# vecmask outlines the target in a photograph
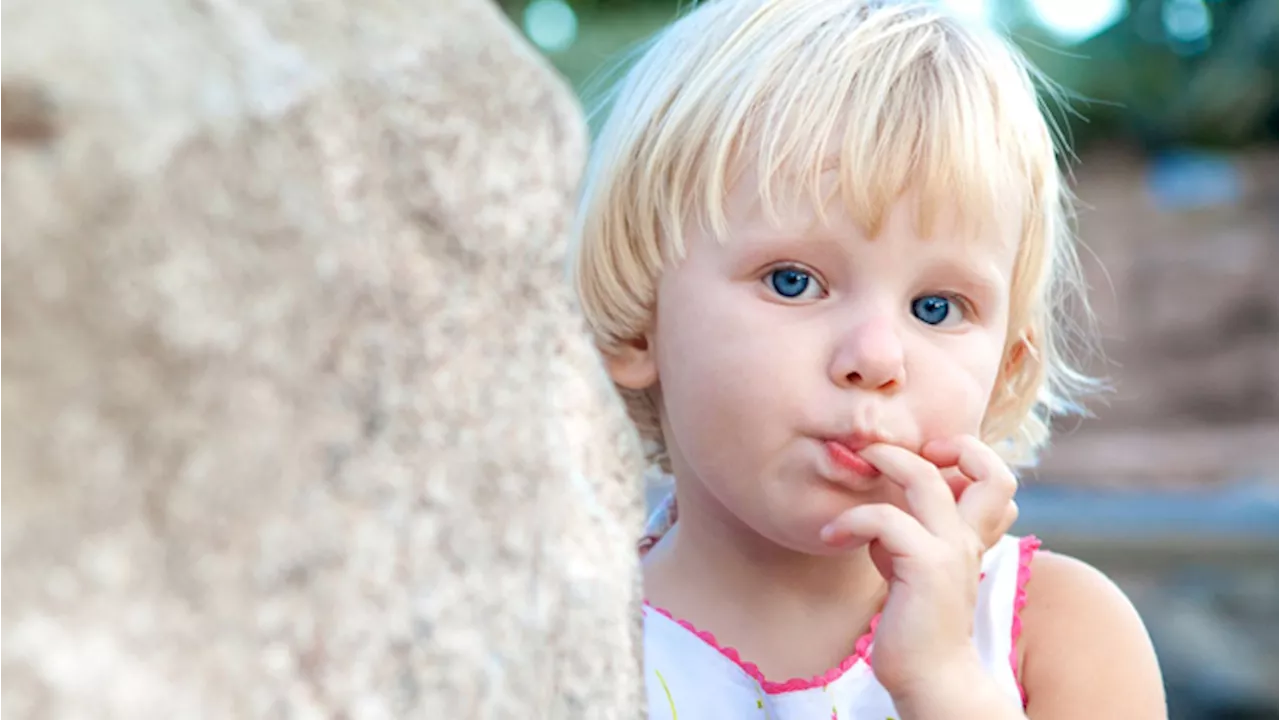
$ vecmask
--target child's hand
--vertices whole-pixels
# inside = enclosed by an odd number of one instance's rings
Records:
[[[972,627],[982,555],[1012,525],[1017,513],[1012,500],[1017,484],[1012,472],[988,446],[970,435],[951,440],[930,442],[919,455],[900,447],[877,443],[859,452],[888,479],[904,489],[910,513],[888,504],[870,504],[845,511],[823,529],[823,540],[832,545],[853,547],[868,543],[877,567],[890,585],[876,635],[870,662],[877,678],[899,705],[959,684],[981,673],[972,640]],[[949,483],[940,469],[955,467],[963,477]]]

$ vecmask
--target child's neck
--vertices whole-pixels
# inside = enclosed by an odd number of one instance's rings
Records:
[[[651,603],[714,634],[722,644],[735,647],[770,678],[814,675],[843,661],[878,609],[887,587],[864,549],[837,556],[816,556],[794,551],[767,540],[724,512],[707,511],[707,505],[686,493],[678,493],[679,523],[648,553],[644,568],[646,596]],[[790,648],[806,648],[794,655]]]

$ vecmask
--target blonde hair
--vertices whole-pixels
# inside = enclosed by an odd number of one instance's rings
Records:
[[[588,324],[605,355],[646,334],[653,321],[656,285],[663,267],[683,257],[685,223],[697,222],[723,241],[726,235],[725,196],[745,166],[758,167],[759,194],[767,213],[776,218],[778,178],[787,178],[792,200],[810,199],[821,219],[832,191],[820,188],[822,174],[838,168],[836,189],[849,213],[873,237],[890,207],[908,190],[918,193],[920,220],[926,228],[943,207],[960,207],[966,227],[975,232],[1011,207],[1021,214],[1020,242],[1014,271],[1006,359],[989,404],[981,434],[1013,464],[1028,464],[1047,440],[1052,415],[1079,408],[1075,401],[1095,383],[1073,366],[1073,308],[1088,310],[1071,230],[1071,199],[1059,166],[1057,136],[1042,109],[1033,70],[1012,45],[987,28],[972,27],[927,2],[876,2],[872,0],[720,0],[700,5],[660,33],[615,89],[611,112],[598,133],[587,174],[573,254],[574,281]],[[621,389],[632,418],[651,447],[650,458],[668,470],[655,402],[648,393]]]

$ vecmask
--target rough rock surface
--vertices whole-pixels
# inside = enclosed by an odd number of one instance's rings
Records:
[[[637,569],[632,545],[642,523],[638,444],[574,314],[560,262],[587,138],[572,95],[490,4],[468,1],[11,0],[3,5],[3,710],[5,718],[602,718],[642,716]]]

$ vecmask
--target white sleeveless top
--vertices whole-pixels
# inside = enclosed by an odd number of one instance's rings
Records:
[[[898,715],[888,693],[876,680],[867,660],[874,651],[874,634],[879,615],[872,619],[870,631],[856,643],[852,653],[838,666],[812,679],[792,679],[781,682],[765,678],[755,665],[739,657],[736,650],[720,645],[710,633],[704,632],[664,610],[645,603],[644,610],[645,677],[650,720],[894,720]],[[984,555],[975,615],[974,641],[983,665],[1010,697],[1025,704],[1016,675],[1016,642],[1022,626],[1018,615],[1026,600],[1024,588],[1030,574],[1030,560],[1041,543],[1034,537],[1005,536]],[[657,539],[652,533],[641,544],[643,552]]]

